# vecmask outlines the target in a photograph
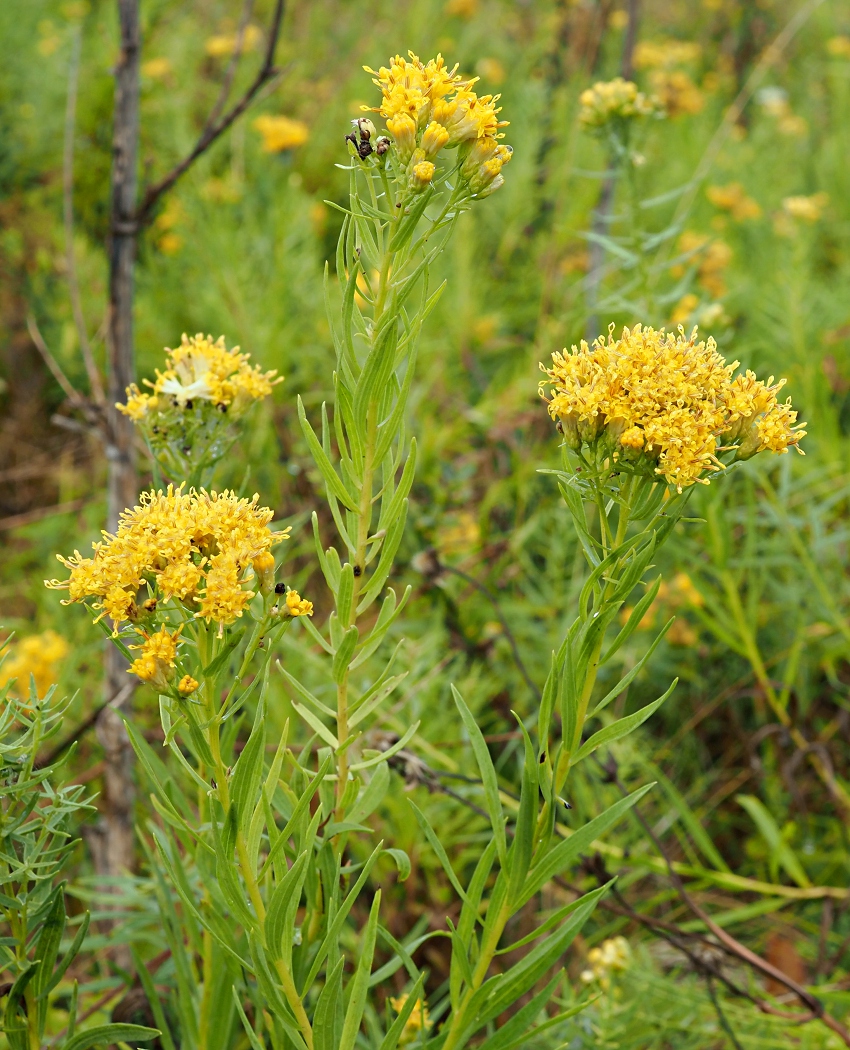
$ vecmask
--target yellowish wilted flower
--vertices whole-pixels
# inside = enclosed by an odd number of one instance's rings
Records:
[[[810,196],[790,196],[783,199],[782,204],[783,210],[790,218],[804,221],[810,223],[815,223],[821,218],[824,208],[829,204],[829,195],[823,191]]]
[[[634,64],[636,69],[667,69],[690,64],[694,62],[700,57],[701,49],[699,43],[670,39],[652,41],[639,41],[635,47],[634,56]]]
[[[215,35],[207,39],[205,43],[205,51],[208,56],[218,58],[231,56],[236,50],[238,35],[234,33],[225,33]],[[244,30],[242,40],[242,52],[253,50],[260,44],[263,34],[259,27],[250,23]]]
[[[253,121],[253,127],[260,132],[263,140],[262,147],[263,151],[269,153],[279,153],[302,146],[309,139],[309,129],[306,124],[301,121],[282,115],[262,114]]]
[[[145,492],[134,509],[123,511],[116,534],[103,533],[103,541],[93,543],[93,557],[83,557],[77,550],[69,559],[57,554],[58,559],[71,573],[67,580],[44,581],[49,588],[69,590],[69,596],[62,604],[91,601],[94,608],[111,617],[117,629],[124,620],[143,625],[150,620],[160,603],[175,600],[197,617],[225,625],[240,617],[255,593],[246,587],[253,562],[289,536],[287,531],[274,533],[268,528],[274,512],[257,506],[258,496],[249,501],[230,492],[185,491],[169,486],[167,492]]]
[[[602,128],[613,121],[620,122],[661,115],[660,102],[639,91],[636,84],[618,77],[608,82],[597,82],[593,87],[586,90],[580,96],[581,109],[578,117],[582,126],[589,130]]]
[[[706,196],[713,205],[722,211],[728,212],[734,221],[739,222],[759,218],[763,212],[760,206],[753,198],[747,196],[740,182],[732,182],[723,186],[717,185],[707,187]]]
[[[423,1030],[428,1032],[433,1026],[433,1022],[430,1018],[427,1007],[421,998],[417,998],[414,1008],[404,1026],[399,1042],[399,1046],[405,1046],[418,1041]],[[402,1011],[409,998],[407,993],[397,998],[391,997],[389,1001],[398,1014]]]
[[[39,634],[29,636],[13,642],[11,650],[0,668],[0,689],[13,679],[17,679],[11,693],[21,698],[28,697],[30,688],[30,675],[34,679],[36,692],[39,697],[43,698],[49,688],[56,683],[58,676],[58,667],[69,652],[69,646],[65,639],[53,630],[47,630]]]
[[[628,967],[631,957],[631,951],[627,940],[621,936],[605,940],[600,946],[590,949],[587,958],[589,967],[581,973],[581,980],[586,983],[598,982],[602,988],[607,990],[610,986],[610,981],[612,973],[624,971]]]
[[[715,340],[699,341],[696,327],[688,337],[680,327],[678,336],[637,325],[614,340],[612,324],[607,337],[552,355],[552,368],[541,367],[549,377],[540,384],[552,418],[559,421],[567,446],[578,452],[585,448],[617,463],[619,469],[650,476],[659,475],[679,491],[695,482],[709,483],[704,475],[724,467],[717,453],[734,451],[734,459],[746,459],[766,449],[780,454],[797,445],[805,432],[789,402],[780,405],[775,397],[785,381],[762,383],[751,372],[731,378],[739,362],[727,364],[716,348]],[[542,388],[549,385],[551,397],[546,397]]]

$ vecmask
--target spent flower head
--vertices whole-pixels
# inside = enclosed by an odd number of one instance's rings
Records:
[[[450,70],[441,55],[426,62],[410,51],[408,60],[398,55],[377,70],[364,66],[383,95],[379,106],[363,108],[384,117],[389,138],[376,141],[392,143],[392,155],[371,142],[371,135],[359,128],[360,136],[351,135],[352,149],[363,161],[374,153],[380,158],[387,158],[409,193],[422,193],[436,181],[438,157],[442,151],[457,147],[459,151],[460,182],[467,196],[485,197],[503,185],[502,169],[511,159],[512,148],[500,143],[507,121],[499,119],[499,95],[480,95],[472,89],[478,78],[465,78],[457,72],[457,64]]]
[[[581,980],[586,983],[598,982],[606,991],[610,985],[611,975],[616,972],[622,972],[627,968],[631,957],[630,947],[626,939],[620,935],[606,940],[599,946],[590,949],[587,958],[589,967],[581,973]]]
[[[615,339],[612,324],[607,337],[552,355],[552,368],[541,367],[549,377],[540,384],[551,389],[546,397],[551,417],[559,422],[567,446],[580,455],[591,454],[597,462],[615,463],[620,472],[662,477],[679,491],[695,482],[708,483],[707,475],[725,467],[720,455],[743,461],[764,450],[781,453],[798,444],[805,431],[789,401],[781,404],[776,397],[785,380],[760,382],[751,371],[733,378],[738,362],[727,364],[711,338],[699,341],[696,327],[688,337],[680,326],[678,335],[636,325]]]
[[[85,602],[114,621],[116,632],[126,620],[142,639],[141,652],[130,670],[144,680],[158,685],[174,679],[178,637],[165,628],[175,615],[185,623],[196,617],[219,625],[220,630],[242,616],[255,593],[250,586],[251,579],[267,577],[273,565],[272,548],[288,536],[288,530],[273,533],[269,527],[274,512],[258,505],[258,495],[249,500],[231,493],[168,487],[167,491],[142,493],[140,505],[122,514],[116,534],[103,533],[103,541],[94,543],[92,557],[84,557],[77,551],[70,557],[56,556],[70,572],[69,579],[46,581],[47,587],[67,589],[70,594],[63,604]],[[289,615],[308,615],[313,607],[296,595],[300,610]]]

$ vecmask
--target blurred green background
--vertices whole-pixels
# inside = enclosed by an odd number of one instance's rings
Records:
[[[290,0],[277,56],[282,75],[176,186],[139,242],[135,323],[139,378],[150,375],[183,332],[221,334],[285,377],[227,465],[224,482],[254,492],[294,527],[286,578],[322,610],[328,607],[307,524],[323,495],[294,414],[297,393],[313,413],[331,394],[333,353],[322,300],[323,261],[332,259],[341,216],[324,202],[343,202],[348,122],[378,97],[362,64],[377,66],[395,52],[441,53],[501,96],[513,157],[502,189],[464,219],[438,269],[448,286],[424,333],[411,423],[420,443],[418,478],[394,585],[415,587],[404,630],[411,687],[381,728],[389,732],[422,718],[416,751],[437,770],[472,770],[448,690],[453,680],[477,712],[505,778],[512,777],[516,743],[512,710],[530,715],[551,654],[572,615],[584,567],[553,480],[538,469],[559,466],[558,437],[537,394],[538,362],[586,335],[592,218],[607,162],[604,146],[577,126],[578,96],[588,85],[619,74],[630,16],[619,0],[410,0],[406,3]],[[637,23],[634,79],[666,102],[669,116],[639,133],[640,224],[660,236],[648,257],[657,291],[654,316],[635,316],[616,296],[630,281],[627,262],[607,252],[599,324],[700,324],[730,361],[781,377],[808,427],[805,454],[754,462],[695,495],[694,515],[664,551],[662,596],[612,675],[636,660],[669,614],[678,619],[619,709],[638,707],[680,677],[672,701],[616,754],[625,783],[659,780],[646,811],[671,856],[689,866],[694,893],[740,938],[818,993],[839,1018],[850,1008],[849,899],[807,893],[812,886],[848,886],[847,820],[810,765],[814,753],[846,784],[850,688],[847,560],[850,399],[850,7],[837,0],[644,0]],[[104,0],[4,0],[0,19],[0,624],[20,639],[53,629],[68,645],[54,669],[82,721],[101,697],[101,649],[83,609],[64,609],[40,581],[56,574],[54,552],[87,548],[105,519],[103,451],[35,348],[26,323],[31,315],[71,383],[89,392],[69,295],[62,207],[66,106],[75,40],[81,43],[73,167],[74,250],[88,331],[103,364],[113,67],[117,53],[115,4]],[[619,932],[630,938],[634,962],[614,986],[545,1046],[699,1048],[732,1046],[703,981],[684,958],[622,916],[601,910],[566,962],[578,989],[588,947]],[[241,7],[235,0],[143,0],[140,179],[153,183],[192,147],[225,75]],[[384,871],[397,937],[419,920],[440,922],[452,894],[428,849],[411,837],[401,776],[382,819],[414,860],[414,876],[400,886]],[[604,862],[633,908],[672,922],[689,921],[638,824],[619,828]],[[818,1023],[797,1027],[727,997],[724,1013],[742,1047],[842,1046]],[[418,788],[459,863],[485,826],[454,800]],[[575,825],[617,797],[602,768],[590,768],[572,786]],[[257,0],[233,90],[246,86],[259,62],[271,3]],[[292,148],[264,149],[261,114],[297,120]],[[157,932],[141,878],[132,934],[153,951]],[[79,774],[98,788],[98,744],[91,733],[80,741]],[[310,653],[303,634],[291,633],[285,653],[309,677]],[[629,235],[625,196],[617,191],[609,232]],[[153,697],[141,691],[135,707],[154,735]],[[775,715],[778,706],[810,743],[801,750]],[[274,718],[283,724],[290,700],[281,681]],[[435,950],[428,962],[439,984],[448,961]],[[728,873],[769,885],[734,887]]]

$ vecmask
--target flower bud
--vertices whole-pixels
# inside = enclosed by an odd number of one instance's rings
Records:
[[[422,137],[421,146],[427,158],[432,159],[449,141],[449,132],[437,122],[432,121],[427,127]]]
[[[435,166],[431,161],[423,160],[414,164],[411,174],[409,182],[410,189],[414,192],[423,192],[431,184],[435,171]]]
[[[252,565],[258,581],[259,592],[265,597],[272,593],[275,587],[275,561],[273,556],[270,551],[265,551],[252,561]]]
[[[408,162],[416,148],[416,123],[408,113],[401,113],[387,121],[387,128],[394,141],[400,162],[404,164]]]
[[[286,607],[283,614],[293,617],[313,615],[313,606],[312,602],[301,598],[300,594],[294,590],[288,590],[285,597]]]
[[[190,695],[198,689],[199,683],[190,674],[185,674],[178,684],[177,689],[181,696],[185,697]]]

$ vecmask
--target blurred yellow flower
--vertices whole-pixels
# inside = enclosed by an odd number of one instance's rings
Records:
[[[727,292],[722,274],[732,260],[732,249],[724,242],[693,231],[684,231],[678,242],[679,251],[683,254],[688,254],[692,256],[688,263],[671,267],[671,273],[675,276],[680,276],[685,270],[685,265],[697,263],[697,282],[714,298],[720,298]]]
[[[253,127],[260,132],[263,140],[262,146],[263,152],[278,153],[292,149],[304,144],[309,139],[309,130],[306,124],[301,121],[281,115],[273,115],[265,114],[256,118],[253,122]]]
[[[398,1045],[407,1046],[418,1041],[423,1030],[428,1031],[433,1026],[433,1022],[430,1018],[427,1007],[422,999],[418,998],[410,1015],[404,1026]],[[389,1001],[397,1013],[401,1013],[409,998],[407,993],[397,998],[391,997]]]
[[[713,205],[719,209],[730,213],[732,219],[738,222],[760,218],[762,211],[760,205],[752,198],[747,196],[740,182],[732,182],[723,186],[709,186],[706,190],[706,196]]]
[[[624,121],[657,115],[661,113],[660,105],[657,99],[651,98],[640,92],[633,82],[618,77],[608,82],[598,82],[583,92],[580,97],[581,109],[579,115],[580,124],[588,130],[601,128],[615,120]]]
[[[686,293],[679,301],[676,305],[670,318],[670,322],[673,326],[686,323],[690,318],[698,306],[700,301],[697,295],[693,293]]]
[[[790,196],[783,199],[782,204],[783,210],[789,217],[811,223],[815,223],[820,219],[824,209],[829,202],[829,194],[822,192],[809,196]]]
[[[605,940],[599,947],[592,948],[588,953],[587,960],[590,967],[581,973],[581,980],[586,983],[598,982],[606,991],[610,985],[611,974],[615,972],[622,972],[627,968],[631,958],[631,953],[629,945],[625,938],[621,936]]]
[[[850,59],[850,36],[842,35],[838,35],[827,41],[826,48],[829,54],[835,57]]]
[[[226,57],[231,55],[235,52],[237,40],[237,33],[225,33],[212,36],[205,41],[205,53],[212,57]],[[250,24],[244,30],[242,42],[242,51],[246,52],[256,48],[262,39],[262,32],[258,26]]]
[[[446,15],[470,19],[477,13],[479,4],[477,0],[447,0],[444,10]]]
[[[680,70],[670,70],[659,69],[653,71],[649,77],[652,88],[668,116],[691,115],[698,113],[703,109],[705,102],[703,93],[692,80],[688,74]]]
[[[481,538],[480,527],[476,515],[469,511],[461,511],[454,520],[449,520],[439,528],[437,545],[442,554],[464,554],[478,547]]]
[[[490,57],[483,57],[476,64],[476,73],[487,81],[497,86],[503,83],[506,78],[506,71],[503,65],[498,59]]]
[[[40,634],[26,637],[12,643],[11,650],[0,668],[0,689],[13,679],[17,679],[12,694],[20,698],[28,698],[30,690],[30,675],[34,678],[36,693],[42,699],[50,687],[56,683],[58,676],[58,666],[69,652],[68,642],[53,630],[47,630]]]
[[[241,183],[230,174],[220,177],[211,177],[201,186],[200,193],[202,198],[213,203],[234,203],[242,199],[243,191]]]
[[[691,64],[699,58],[701,51],[700,44],[693,42],[666,39],[653,41],[641,41],[637,43],[634,53],[634,64],[637,69],[671,68],[676,66]]]
[[[143,75],[153,79],[163,79],[171,73],[173,68],[170,60],[165,57],[156,57],[148,60],[142,63],[140,68]]]
[[[40,55],[44,57],[48,57],[58,50],[62,43],[62,39],[51,20],[46,19],[39,22],[38,27],[40,38],[37,44],[37,49]]]

